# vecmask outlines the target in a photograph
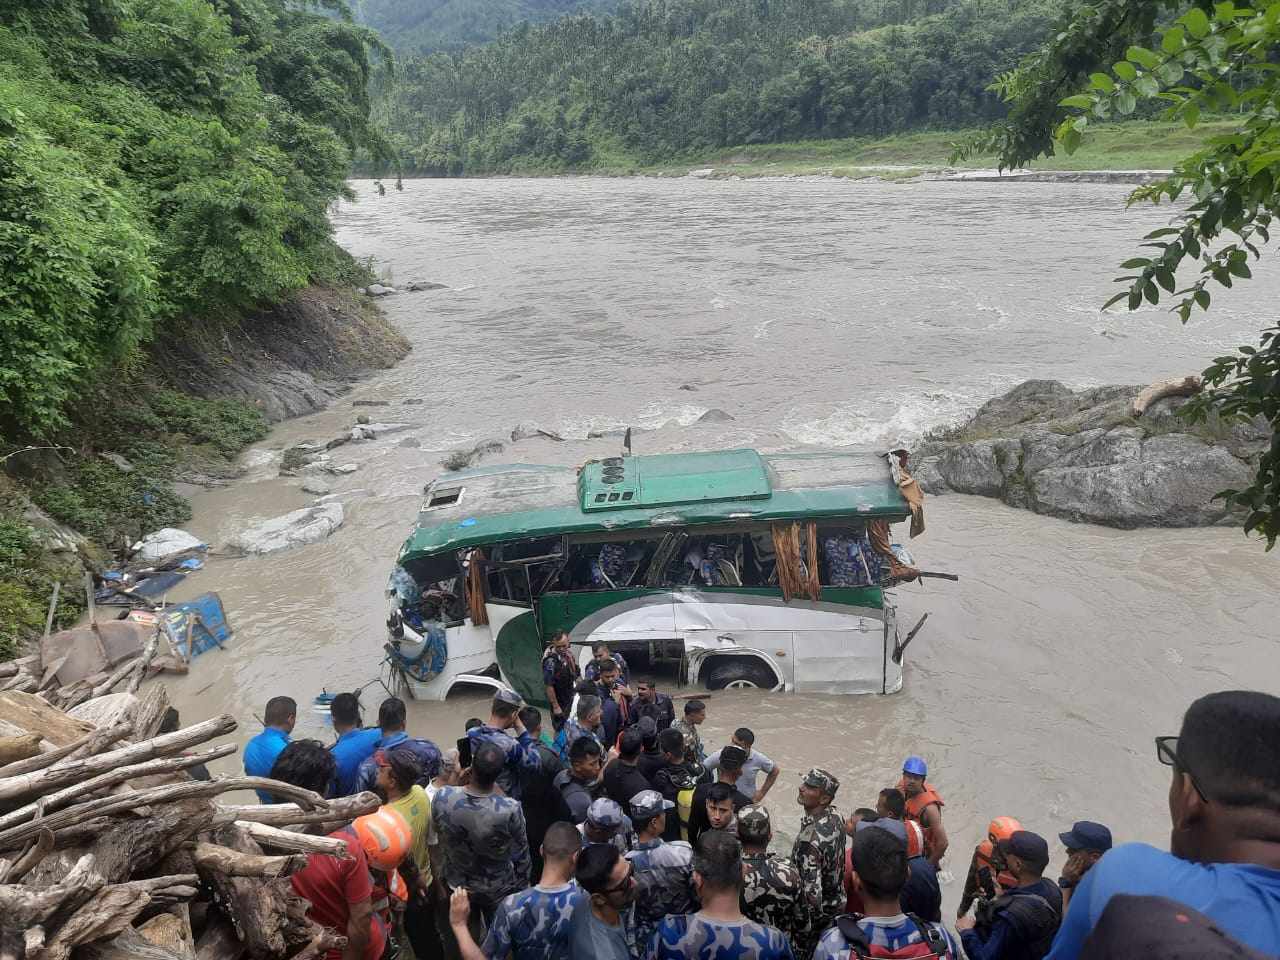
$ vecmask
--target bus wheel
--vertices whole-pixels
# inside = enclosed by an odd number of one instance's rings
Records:
[[[777,685],[777,679],[767,666],[751,658],[740,657],[728,658],[714,658],[708,666],[706,674],[706,687],[710,690],[746,688],[771,689]]]

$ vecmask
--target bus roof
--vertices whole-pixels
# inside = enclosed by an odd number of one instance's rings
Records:
[[[871,453],[811,452],[762,454],[750,449],[721,451],[610,458],[586,463],[582,468],[523,464],[496,465],[445,474],[430,483],[414,531],[400,550],[399,562],[465,547],[537,537],[648,528],[658,529],[747,520],[762,521],[857,517],[904,520],[910,511],[895,481],[887,457]]]

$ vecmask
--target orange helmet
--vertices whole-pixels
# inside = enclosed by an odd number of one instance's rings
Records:
[[[1001,816],[992,820],[989,824],[987,838],[994,845],[1003,840],[1007,840],[1016,832],[1020,831],[1024,828],[1017,819],[1007,816]]]
[[[412,833],[403,816],[397,811],[387,806],[383,806],[373,813],[355,819],[352,825],[357,838],[371,866],[379,870],[390,871],[398,867],[408,853],[412,845]]]

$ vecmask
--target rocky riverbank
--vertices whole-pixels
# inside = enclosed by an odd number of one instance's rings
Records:
[[[1184,397],[1164,397],[1137,414],[1134,403],[1142,386],[1109,386],[1073,391],[1057,381],[1032,380],[988,402],[963,425],[929,436],[913,453],[914,474],[931,495],[957,492],[997,498],[1008,504],[1051,516],[1123,528],[1209,526],[1237,521],[1215,497],[1222,490],[1246,485],[1259,455],[1269,443],[1270,433],[1257,424],[1190,423],[1178,413],[1190,401]]]

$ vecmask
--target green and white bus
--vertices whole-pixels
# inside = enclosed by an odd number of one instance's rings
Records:
[[[889,525],[911,518],[897,456],[861,453],[813,452],[763,454],[740,448],[727,451],[612,457],[572,467],[512,464],[448,473],[430,483],[413,531],[401,548],[388,590],[392,605],[390,649],[416,699],[443,700],[458,683],[514,688],[530,703],[546,704],[540,661],[546,644],[561,630],[568,631],[583,663],[601,640],[628,657],[674,668],[679,682],[714,689],[735,686],[830,693],[894,693],[903,685],[902,653],[896,614],[885,586],[899,562],[889,560]]]

